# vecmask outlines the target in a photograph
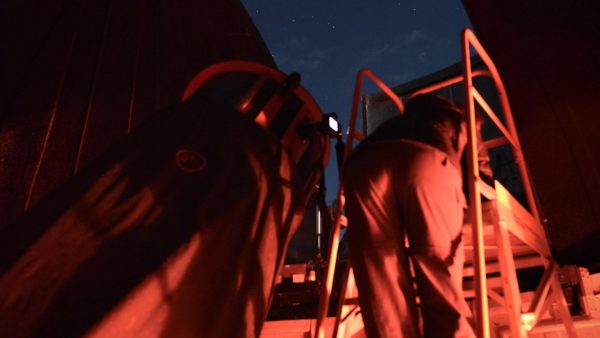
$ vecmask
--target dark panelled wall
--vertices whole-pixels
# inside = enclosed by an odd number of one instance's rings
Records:
[[[271,56],[245,10],[237,0],[202,1],[184,0],[85,0],[59,1],[3,0],[0,5],[0,230],[4,229],[28,208],[69,179],[110,146],[125,136],[151,114],[178,101],[187,83],[198,71],[215,62],[236,59],[255,61],[274,67]]]
[[[462,0],[480,39],[494,60],[506,85],[522,144],[534,181],[543,212],[548,221],[549,236],[559,262],[587,265],[600,263],[600,19],[600,11],[597,4],[591,2],[567,1],[545,3],[517,0],[495,1]]]

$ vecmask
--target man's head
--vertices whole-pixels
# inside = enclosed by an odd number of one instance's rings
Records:
[[[442,97],[434,94],[422,94],[416,96],[407,102],[404,115],[406,122],[410,125],[410,129],[418,136],[428,138],[437,143],[442,147],[451,148],[460,156],[467,141],[465,112],[462,108]]]

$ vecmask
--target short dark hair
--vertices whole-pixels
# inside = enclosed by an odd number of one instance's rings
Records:
[[[462,123],[465,122],[464,117],[463,109],[459,106],[438,95],[432,94],[421,94],[408,101],[404,113],[394,117],[386,121],[376,128],[367,138],[366,143],[403,138],[422,142],[435,146],[447,152],[451,151],[450,148],[456,148],[457,140],[457,135],[459,135]]]
[[[446,121],[450,121],[455,125],[459,127],[462,122],[466,122],[466,115],[463,108],[453,103],[440,95],[428,93],[418,95],[409,100],[406,105],[405,114],[406,118],[415,122],[418,124],[425,123],[437,123]]]
[[[412,138],[436,146],[444,151],[449,152],[458,150],[458,136],[461,132],[461,125],[466,122],[464,109],[439,95],[429,93],[418,95],[408,101],[405,110],[404,117],[407,130],[407,135]]]

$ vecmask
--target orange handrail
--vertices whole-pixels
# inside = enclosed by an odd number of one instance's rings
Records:
[[[462,37],[463,75],[465,82],[465,103],[468,116],[468,141],[467,153],[469,198],[470,196],[469,218],[472,225],[472,234],[473,238],[475,291],[476,292],[475,305],[476,309],[475,313],[476,321],[475,333],[480,338],[489,338],[490,334],[487,289],[483,235],[482,207],[480,195],[481,191],[479,180],[479,166],[478,161],[476,119],[474,105],[474,100],[471,89],[473,86],[473,82],[471,70],[471,64],[468,29],[464,29]],[[485,64],[486,59],[482,58]]]
[[[342,214],[345,202],[343,184],[340,184],[338,190],[334,224],[330,237],[325,279],[322,283],[319,305],[317,315],[317,320],[315,330],[315,337],[324,338],[324,333],[323,324],[329,308],[329,302],[332,290],[334,273],[337,260]],[[353,140],[356,138],[355,129],[358,107],[361,95],[363,78],[367,75],[373,82],[376,85],[388,95],[401,113],[404,111],[404,105],[398,96],[384,83],[368,69],[363,69],[358,72],[355,87],[350,117],[348,133],[346,139],[346,143],[342,162],[346,160],[352,150]],[[343,162],[340,166],[343,168]]]
[[[503,140],[511,144],[521,176],[523,185],[530,211],[536,219],[540,221],[540,215],[534,195],[530,176],[526,166],[511,110],[506,93],[505,87],[493,62],[471,30],[465,29],[462,36],[463,76],[465,80],[465,102],[468,115],[469,141],[467,150],[469,195],[471,203],[468,216],[473,227],[474,262],[476,293],[476,332],[478,336],[485,338],[490,337],[489,318],[487,294],[487,282],[486,277],[483,232],[482,208],[480,195],[481,189],[479,175],[478,154],[475,109],[475,101],[479,104],[503,135]],[[503,124],[478,91],[473,87],[473,72],[471,66],[470,48],[472,47],[477,52],[488,69],[490,75],[494,82],[506,122],[507,127]],[[492,142],[498,144],[502,142]]]
[[[527,169],[526,163],[523,157],[522,151],[509,102],[504,84],[501,79],[498,71],[495,65],[474,34],[470,29],[463,30],[463,47],[468,54],[469,49],[469,45],[474,48],[488,68],[497,89],[500,102],[502,108],[506,119],[506,124],[511,135],[515,138],[516,147],[514,146],[516,161],[519,167],[522,177],[527,200],[531,213],[540,221],[539,210],[534,195],[530,176]]]
[[[443,81],[429,85],[418,90],[409,95],[409,99],[410,99],[420,94],[423,94],[435,91],[442,88],[456,84],[464,80],[463,74],[455,76]],[[490,71],[483,69],[479,69],[472,71],[472,77],[482,76],[486,76],[491,77]]]

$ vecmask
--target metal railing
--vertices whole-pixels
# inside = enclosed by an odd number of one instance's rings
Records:
[[[329,256],[327,260],[325,278],[322,283],[319,306],[317,314],[317,320],[315,330],[315,337],[324,338],[324,333],[323,324],[329,308],[329,303],[331,296],[334,274],[337,258],[339,243],[340,231],[343,215],[343,210],[345,202],[343,184],[339,184],[333,227],[329,243]],[[358,72],[354,92],[349,124],[349,127],[344,150],[343,162],[345,162],[353,147],[353,139],[361,140],[364,136],[355,129],[356,124],[358,107],[362,91],[362,85],[364,77],[368,77],[376,85],[387,94],[401,113],[405,108],[399,97],[386,85],[368,69],[363,69]]]
[[[527,336],[527,332],[535,325],[548,305],[547,298],[552,297],[558,305],[558,311],[563,320],[568,336],[573,337],[577,336],[557,275],[557,266],[550,255],[545,238],[534,241],[526,241],[542,258],[546,270],[527,312],[522,312],[514,261],[508,238],[508,229],[498,224],[494,225],[499,254],[498,259],[502,271],[504,292],[503,296],[487,288],[486,263],[484,247],[482,207],[481,194],[496,196],[496,191],[481,180],[479,173],[477,125],[475,110],[475,102],[479,105],[503,136],[483,142],[485,146],[491,148],[507,144],[511,146],[521,177],[529,211],[523,209],[520,213],[526,213],[536,227],[541,227],[540,214],[533,190],[532,183],[523,155],[505,88],[495,65],[471,30],[465,29],[462,34],[462,41],[463,74],[419,89],[411,94],[409,99],[419,94],[432,92],[464,81],[468,131],[468,143],[466,151],[468,166],[468,191],[470,203],[468,218],[472,226],[474,266],[476,333],[479,338],[490,338],[489,309],[488,296],[494,299],[508,310],[510,331],[513,338]],[[334,228],[332,232],[326,278],[323,284],[315,332],[316,337],[324,337],[323,322],[328,310],[337,255],[340,226],[344,204],[343,185],[339,185]],[[357,77],[344,156],[344,160],[350,155],[353,139],[361,140],[364,136],[355,129],[358,106],[363,77],[368,76],[394,101],[399,111],[403,112],[403,105],[397,95],[380,81],[369,70],[362,70]],[[493,80],[506,123],[504,124],[473,84],[473,77],[486,76]],[[471,47],[478,53],[487,69],[473,70],[471,66]]]

